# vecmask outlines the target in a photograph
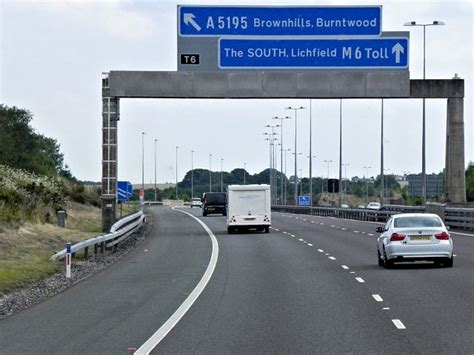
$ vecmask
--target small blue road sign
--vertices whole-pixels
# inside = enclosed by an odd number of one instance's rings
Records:
[[[409,39],[405,37],[379,37],[381,38],[347,39],[235,39],[223,38],[219,40],[219,67],[223,69],[242,68],[248,69],[263,68],[307,68],[330,69],[346,68],[357,69],[390,69],[394,68],[403,69],[408,68],[408,55]]]
[[[326,6],[288,7],[254,6],[178,6],[178,27],[180,36],[299,36],[379,36],[381,32],[381,6]]]
[[[311,200],[310,196],[305,195],[301,195],[299,196],[298,197],[298,205],[301,206],[310,206],[311,204]]]
[[[131,198],[133,194],[132,185],[130,182],[126,181],[118,181],[117,184],[117,201],[119,202],[123,202],[128,200]]]

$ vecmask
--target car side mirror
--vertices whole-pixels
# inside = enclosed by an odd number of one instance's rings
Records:
[[[384,228],[382,227],[378,227],[374,230],[378,233],[383,233],[384,232]]]

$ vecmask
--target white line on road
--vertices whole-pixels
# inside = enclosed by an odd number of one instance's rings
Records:
[[[396,319],[392,319],[392,321],[398,329],[406,329],[405,325],[400,321],[402,320]]]
[[[355,279],[360,283],[364,283],[365,281],[360,277],[356,277]]]
[[[324,253],[324,250],[320,249],[318,249],[318,252],[323,253]]]
[[[359,232],[360,231],[354,230],[353,232],[358,234]]]
[[[330,253],[325,253],[326,256],[330,255],[328,254]]]
[[[355,272],[353,271],[349,272],[352,274],[355,274]]]
[[[329,227],[334,228],[335,228],[335,225],[332,225]]]
[[[373,294],[372,297],[378,302],[383,302],[383,300],[381,296],[377,294]]]
[[[320,222],[320,225],[324,225],[324,223]]]
[[[342,268],[346,270],[350,269],[349,268],[349,267],[345,265],[341,265]]]
[[[347,229],[343,227],[341,229],[345,231]]]
[[[311,221],[311,223],[316,223],[313,221]]]
[[[383,307],[382,310],[390,310],[390,307]]]
[[[301,219],[304,221],[306,221],[306,219]]]
[[[302,242],[305,241],[301,238],[297,239]]]
[[[190,213],[177,209],[173,208],[173,210],[183,213],[193,218],[207,231],[212,243],[212,249],[210,261],[204,274],[199,282],[188,297],[166,322],[134,353],[138,355],[148,354],[157,346],[176,325],[186,313],[201,294],[211,278],[216,266],[218,258],[219,250],[218,242],[213,232],[209,229],[207,225]]]
[[[274,230],[278,232],[279,230],[280,229],[274,228]]]
[[[291,237],[295,238],[296,236],[293,234],[291,234]]]
[[[332,260],[336,260],[336,258],[332,256],[327,257]]]
[[[311,247],[313,247],[313,244],[309,243],[307,245]]]
[[[375,234],[369,233],[368,232],[368,236],[373,236]]]

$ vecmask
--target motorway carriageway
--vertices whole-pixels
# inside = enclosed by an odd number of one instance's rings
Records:
[[[385,354],[418,353],[473,354],[474,317],[473,310],[474,280],[474,236],[453,233],[455,258],[453,268],[438,268],[429,263],[395,265],[395,269],[387,270],[377,265],[375,223],[273,212],[271,233],[227,234],[224,216],[202,217],[199,209],[182,208],[178,211],[163,207],[154,207],[150,209],[152,228],[150,234],[137,248],[107,269],[43,303],[0,321],[0,354],[112,354],[145,353],[161,354],[188,353],[206,354],[311,353],[337,354],[346,353],[381,353]],[[189,213],[205,223],[206,228]]]

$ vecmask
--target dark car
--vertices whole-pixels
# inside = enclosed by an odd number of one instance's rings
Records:
[[[203,216],[207,216],[209,214],[221,214],[226,216],[227,198],[226,193],[220,192],[209,192],[203,194],[202,201],[202,212]]]

